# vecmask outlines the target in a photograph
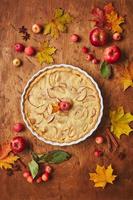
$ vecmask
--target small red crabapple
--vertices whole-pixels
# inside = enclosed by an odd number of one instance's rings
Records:
[[[94,156],[97,157],[98,157],[102,156],[103,152],[99,150],[95,150],[94,152]]]
[[[49,180],[49,173],[45,172],[46,173],[42,174],[42,179],[45,183],[46,182]]]
[[[48,165],[46,166],[45,167],[45,172],[49,173],[49,175],[52,171],[52,167]]]
[[[101,136],[97,136],[95,139],[95,142],[98,144],[102,144],[104,140],[105,139]]]
[[[32,183],[33,183],[33,179],[32,176],[28,176],[27,178],[27,182]]]
[[[95,57],[91,54],[87,54],[86,60],[89,61],[93,61],[91,60]]]
[[[83,48],[82,46],[82,52],[86,54],[87,52],[88,54],[89,49],[88,48],[84,46]]]
[[[121,40],[121,34],[119,33],[114,33],[113,35],[113,39],[117,41]]]
[[[23,171],[23,177],[25,178],[27,178],[32,175],[30,173],[29,171],[25,171],[24,173]]]
[[[77,34],[73,34],[72,36],[71,34],[70,40],[73,42],[77,42],[81,39],[80,38]]]

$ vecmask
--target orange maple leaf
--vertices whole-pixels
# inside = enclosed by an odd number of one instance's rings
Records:
[[[125,21],[124,17],[117,15],[119,14],[115,11],[111,11],[111,13],[107,14],[106,13],[106,17],[107,23],[108,23],[110,28],[113,33],[117,32],[118,33],[122,33],[123,30],[121,26],[120,25],[125,22]]]

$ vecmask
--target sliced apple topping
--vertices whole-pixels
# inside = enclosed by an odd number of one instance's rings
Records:
[[[94,107],[91,112],[91,117],[93,118],[96,114],[96,109]]]
[[[89,120],[89,124],[92,124],[93,123],[93,119],[92,116]]]
[[[38,114],[36,121],[37,126],[39,123],[40,125],[43,120],[43,116],[39,116]]]
[[[86,89],[82,89],[79,93],[78,91],[78,96],[76,98],[77,101],[82,101],[86,98],[87,94],[87,90]]]
[[[40,115],[41,114],[42,114],[46,111],[48,104],[46,103],[45,102],[42,106],[35,109],[35,112]]]
[[[59,73],[55,73],[57,72],[50,74],[49,77],[49,83],[51,87],[55,87],[53,86],[57,85],[58,82],[60,78],[59,77]]]
[[[84,108],[83,112],[83,116],[85,120],[88,116],[89,114],[88,108]]]
[[[47,112],[49,115],[52,114],[53,108],[51,104],[49,104],[47,108]]]
[[[54,92],[53,88],[50,88],[46,90],[47,92],[46,93],[49,98],[56,98],[56,96],[52,93]]]
[[[46,120],[47,120],[48,123],[50,123],[54,120],[55,116],[56,115],[52,114],[48,116]]]
[[[29,103],[34,107],[38,108],[44,105],[44,103],[40,102],[40,104],[38,104],[38,102],[35,97],[34,97],[30,95],[29,94],[28,98],[27,98]],[[33,98],[33,99],[32,100],[32,98]]]
[[[87,131],[88,127],[88,123],[84,123],[82,127],[83,129],[83,131]]]
[[[70,92],[75,95],[76,95],[77,91],[77,89],[76,88],[72,86],[70,89]]]
[[[79,119],[83,117],[84,112],[83,111],[83,107],[79,105],[78,105],[74,111],[74,117],[75,119]]]
[[[36,119],[32,118],[33,119],[30,119],[31,124],[35,124],[36,123]]]
[[[73,126],[71,126],[69,132],[69,137],[73,137],[75,134],[75,130]]]

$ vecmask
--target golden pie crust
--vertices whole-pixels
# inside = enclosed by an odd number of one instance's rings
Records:
[[[95,86],[89,77],[86,76],[78,70],[67,67],[55,67],[42,72],[36,77],[30,83],[26,91],[24,96],[23,107],[25,118],[32,130],[39,136],[43,138],[48,141],[60,143],[69,143],[78,140],[83,137],[94,128],[98,120],[100,112],[100,101],[99,94]],[[55,108],[60,100],[67,100],[72,102],[73,106],[69,111],[65,112],[59,111],[58,108],[55,112]]]

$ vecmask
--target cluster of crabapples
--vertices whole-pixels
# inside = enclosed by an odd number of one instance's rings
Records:
[[[104,30],[100,28],[97,27],[90,31],[89,36],[90,43],[94,46],[97,47],[105,46],[108,43],[109,39],[108,33]],[[113,45],[106,48],[105,49],[103,53],[103,60],[111,64],[115,63],[120,59],[121,55],[121,51],[118,46],[114,45]],[[90,52],[88,47],[84,46],[83,48],[82,46],[82,52],[86,54],[87,55],[86,58],[87,61],[91,61],[93,64],[97,64],[101,61],[100,60],[96,58],[94,54]],[[81,39],[79,35],[75,34],[73,34],[72,36],[71,34],[70,40],[73,42],[79,42]],[[121,40],[122,37],[121,36],[119,33],[114,33],[112,37],[113,40],[117,41]]]
[[[14,46],[15,51],[19,53],[25,52],[24,53],[26,54],[24,55],[30,56],[34,56],[36,53],[36,49],[34,47],[30,46],[26,47],[21,43],[16,43]],[[38,24],[34,24],[32,27],[32,32],[36,34],[40,33],[42,30],[43,29],[41,25]],[[14,60],[13,58],[13,65],[17,67],[21,66],[22,62],[19,58],[15,58]]]
[[[24,52],[26,54],[24,55],[30,56],[34,56],[36,53],[36,49],[34,47],[30,46],[26,47],[21,43],[16,43],[14,46],[16,52],[20,53]],[[19,58],[15,58],[14,60],[13,58],[13,65],[17,67],[21,66],[22,62]]]
[[[52,172],[52,167],[48,165],[47,164],[44,168],[44,171],[38,176],[36,177],[38,178],[33,179],[31,175],[30,171],[27,171],[23,172],[23,177],[26,178],[27,182],[32,183],[34,182],[39,183],[46,182],[50,179]]]
[[[96,144],[99,144],[97,145],[102,144],[104,143],[104,139],[103,136],[97,136],[95,139]],[[103,155],[103,152],[101,150],[95,149],[94,154],[95,157],[99,157]]]

